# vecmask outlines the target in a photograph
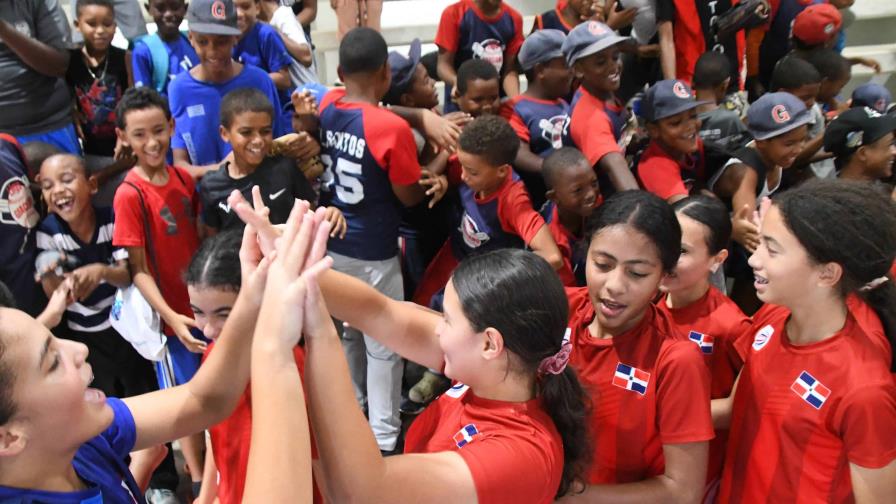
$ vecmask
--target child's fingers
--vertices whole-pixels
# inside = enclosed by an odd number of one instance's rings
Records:
[[[252,187],[253,207],[256,212],[261,211],[267,208],[262,197],[260,186],[256,185]]]
[[[318,225],[310,251],[303,266],[305,270],[325,256],[327,243],[331,228],[331,223],[328,221],[324,221]]]
[[[290,242],[286,259],[285,257],[284,266],[291,275],[298,275],[301,271],[309,252],[309,244],[314,231],[314,220],[313,215],[309,215],[306,210],[301,219],[301,223],[293,240]]]

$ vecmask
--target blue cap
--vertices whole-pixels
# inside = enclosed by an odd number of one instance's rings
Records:
[[[612,46],[619,44],[634,45],[635,41],[630,37],[620,36],[604,23],[593,21],[588,21],[578,25],[570,31],[562,45],[562,51],[570,67],[578,60],[584,57],[589,56]]]
[[[695,108],[707,101],[696,101],[691,89],[685,82],[673,79],[659,81],[649,88],[640,103],[640,115],[650,123]]]
[[[776,92],[763,95],[750,106],[747,115],[748,130],[756,140],[764,140],[784,134],[811,121],[812,115],[802,100],[787,92]]]
[[[880,113],[886,113],[888,107],[892,101],[892,95],[885,87],[879,84],[869,82],[859,86],[853,91],[852,96],[851,107],[868,107],[873,109]]]
[[[535,65],[546,62],[559,57],[563,57],[562,46],[567,36],[562,31],[554,29],[542,29],[533,33],[526,38],[518,54],[518,58],[521,68],[525,71],[532,69]]]
[[[408,89],[421,58],[421,43],[419,39],[414,39],[411,43],[407,57],[396,51],[390,51],[388,55],[388,61],[391,73],[390,96],[394,92],[396,97],[405,93]]]
[[[242,33],[237,26],[237,14],[233,0],[190,0],[187,15],[188,27],[190,31],[202,34],[238,36]]]

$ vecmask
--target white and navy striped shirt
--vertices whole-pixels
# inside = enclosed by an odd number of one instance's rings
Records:
[[[50,214],[40,223],[36,238],[38,251],[59,251],[76,258],[80,267],[94,263],[113,264],[128,257],[126,249],[112,246],[114,216],[111,207],[96,208],[96,226],[91,243],[84,243],[73,233],[66,222],[54,214]],[[110,328],[109,313],[114,300],[116,286],[103,282],[83,301],[77,301],[66,308],[66,319],[69,329],[78,332],[99,332]]]

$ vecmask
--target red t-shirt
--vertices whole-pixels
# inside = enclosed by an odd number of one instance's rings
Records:
[[[689,155],[683,160],[677,160],[672,157],[662,148],[658,142],[651,141],[641,156],[636,171],[639,182],[642,188],[664,199],[680,195],[687,196],[695,183],[702,182],[704,177],[702,161],[703,143],[698,137],[698,151],[693,155]]]
[[[169,181],[163,186],[154,185],[139,176],[135,169],[129,172],[115,194],[113,204],[115,219],[112,244],[117,247],[146,247],[146,235],[140,197],[135,189],[126,182],[132,183],[140,189],[145,203],[149,221],[153,250],[146,250],[147,263],[166,302],[177,313],[193,317],[183,276],[199,244],[196,220],[199,213],[199,200],[193,180],[187,171],[177,167],[167,166]],[[153,269],[151,255],[155,256],[159,271]],[[173,335],[172,331],[165,325],[165,334]]]
[[[606,111],[606,105],[604,101],[590,94],[584,87],[579,87],[580,95],[571,108],[570,125],[570,138],[593,166],[605,155],[612,152],[622,153],[621,149],[618,144],[615,135],[612,122]]]
[[[496,401],[478,397],[465,385],[457,384],[427,408],[412,424],[407,434],[404,453],[432,453],[456,450],[466,463],[472,475],[480,504],[553,503],[561,480],[564,461],[562,442],[552,420],[545,411],[538,398],[522,403]]]
[[[889,371],[891,353],[881,349],[882,327],[869,317],[860,322],[849,312],[844,327],[836,334],[820,342],[796,346],[788,341],[785,325],[791,311],[781,306],[766,305],[755,314],[749,334],[754,335],[734,399],[729,441],[719,498],[719,502],[850,502],[854,501],[849,463],[868,468],[884,467],[896,458],[896,386]]]
[[[711,377],[710,395],[712,399],[725,398],[729,396],[737,376],[743,364],[743,360],[735,349],[734,342],[748,334],[751,321],[732,300],[717,289],[711,286],[703,297],[686,307],[675,309],[668,308],[665,295],[656,303],[660,310],[666,313],[677,331],[696,344],[702,353]],[[721,475],[725,448],[727,441],[727,430],[719,430],[710,445],[707,479],[707,487],[714,487]]]
[[[709,374],[696,347],[675,331],[664,313],[651,304],[641,322],[628,332],[606,339],[592,338],[588,328],[596,315],[586,287],[566,290],[569,300],[571,337],[573,345],[570,361],[593,400],[593,410],[590,421],[594,452],[592,466],[588,475],[588,484],[614,484],[640,481],[665,473],[663,445],[709,441],[714,436],[710,412],[709,395],[710,391]]]

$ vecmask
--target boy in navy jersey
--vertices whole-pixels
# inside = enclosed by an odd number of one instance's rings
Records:
[[[152,87],[163,96],[167,96],[169,84],[175,77],[199,64],[199,59],[187,36],[178,30],[188,9],[184,0],[150,0],[144,6],[159,30],[155,33],[135,40],[132,58],[133,79],[135,87],[144,86]]]
[[[329,92],[321,102],[320,122],[321,156],[327,168],[322,180],[320,204],[340,208],[349,227],[343,240],[330,240],[328,245],[334,269],[362,279],[393,299],[403,299],[402,280],[398,252],[398,232],[400,217],[400,205],[413,206],[424,198],[424,190],[418,182],[421,174],[411,129],[405,121],[377,104],[388,91],[391,77],[387,61],[388,49],[382,36],[371,28],[361,27],[350,30],[340,44],[339,53],[340,76],[346,87]],[[388,452],[395,450],[400,432],[399,401],[403,365],[399,356],[355,329],[347,328],[343,336],[357,397],[361,403],[367,402],[370,424],[381,450]]]
[[[500,86],[498,72],[487,62],[480,60],[468,60],[459,67],[456,79],[456,90],[452,99],[459,110],[468,114],[474,118],[484,114],[498,114],[500,106]]]
[[[504,102],[499,113],[507,120],[520,138],[520,147],[513,165],[523,180],[532,199],[535,208],[539,208],[545,201],[544,194],[546,189],[540,173],[544,158],[569,141],[569,106],[563,98],[569,94],[572,75],[563,56],[562,47],[565,36],[560,30],[544,29],[531,34],[524,43],[518,57],[519,63],[527,78],[528,87],[525,92]]]
[[[603,14],[598,12],[598,3],[592,0],[570,0],[565,2],[558,1],[554,9],[545,12],[536,16],[533,25],[533,34],[536,30],[553,29],[567,33],[573,28],[582,22],[593,18],[597,15]]]
[[[492,64],[502,77],[502,93],[511,97],[519,94],[519,79],[514,63],[516,55],[523,43],[522,18],[518,12],[499,0],[462,0],[449,6],[443,11],[435,41],[439,49],[437,72],[439,76],[445,83],[445,96],[446,112],[454,109],[449,98],[456,84],[458,67],[469,59],[482,59]]]

